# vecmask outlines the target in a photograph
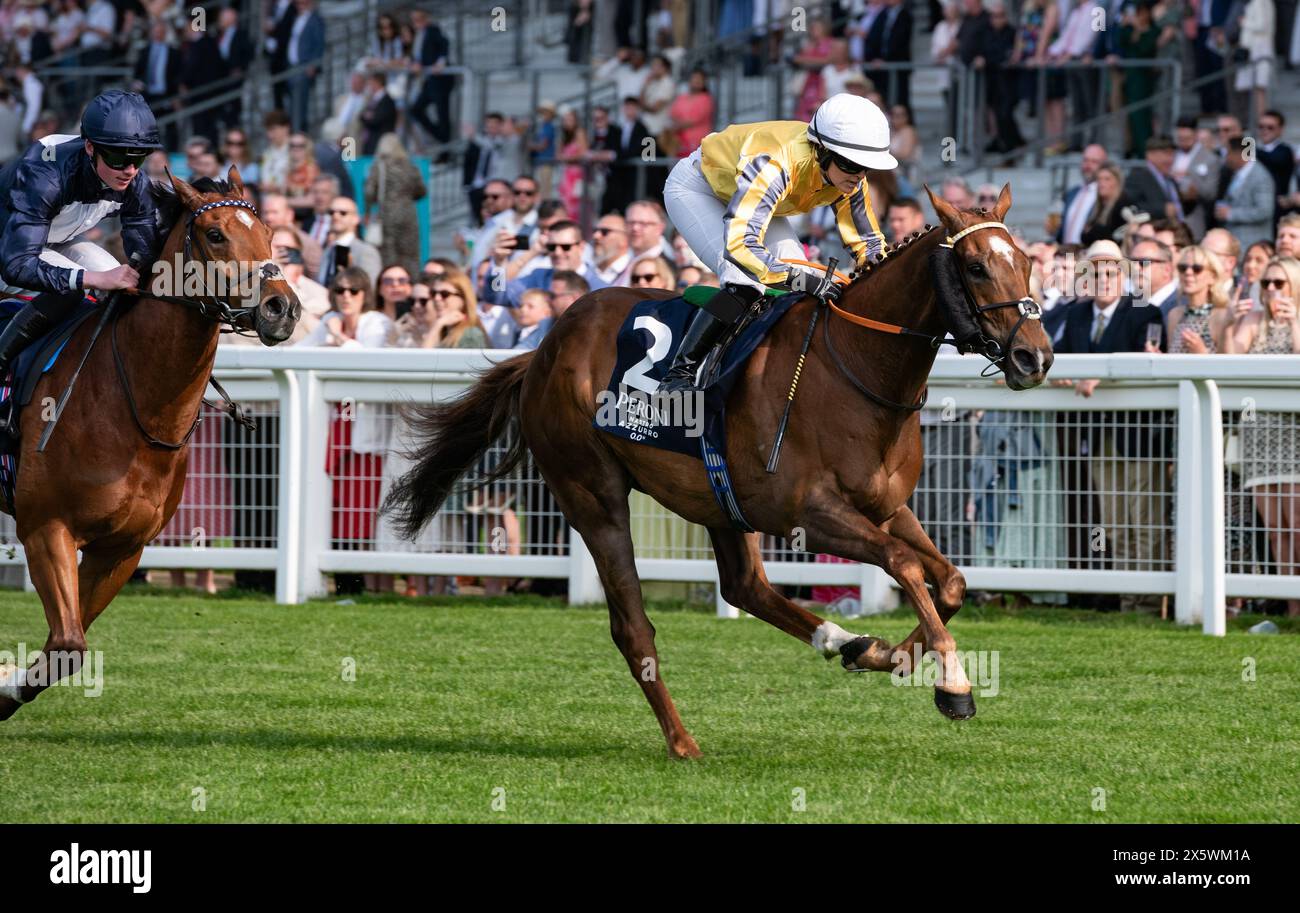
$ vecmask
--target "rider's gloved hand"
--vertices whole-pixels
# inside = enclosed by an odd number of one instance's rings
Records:
[[[838,300],[843,288],[834,278],[833,274],[828,276],[825,271],[820,271],[805,267],[793,266],[789,272],[783,286],[791,291],[804,292],[812,295],[823,302],[833,302]]]

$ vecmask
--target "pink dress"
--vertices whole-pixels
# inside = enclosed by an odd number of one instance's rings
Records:
[[[669,107],[670,120],[686,123],[690,125],[676,131],[678,142],[676,154],[679,158],[686,158],[699,147],[704,137],[713,131],[715,104],[712,96],[708,92],[680,94]]]
[[[572,218],[579,218],[584,194],[584,165],[580,162],[565,164],[558,194]],[[579,157],[586,151],[583,145],[575,141],[564,146],[560,152],[560,158]]]
[[[807,71],[807,76],[795,110],[794,120],[810,120],[823,99],[824,87],[820,68]],[[833,45],[833,39],[828,37],[811,45],[803,53],[810,56],[829,58]]]

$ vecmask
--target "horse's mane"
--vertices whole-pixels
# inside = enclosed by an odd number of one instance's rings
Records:
[[[165,237],[180,218],[188,212],[183,205],[171,184],[167,182],[153,180],[149,182],[149,189],[158,213],[158,226],[161,235]],[[201,177],[189,183],[196,191],[206,194],[215,194],[226,198],[234,189],[227,181],[205,177]]]
[[[917,230],[889,248],[885,253],[855,269],[849,277],[852,283],[878,271],[896,259],[898,255],[912,245],[936,230],[941,230],[943,225],[932,225],[927,223],[923,229]]]

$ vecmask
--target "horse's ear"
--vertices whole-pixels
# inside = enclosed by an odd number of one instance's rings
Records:
[[[999,198],[994,208],[994,214],[998,222],[1003,221],[1006,214],[1009,210],[1011,206],[1012,200],[1009,182],[1005,184],[1000,193]]]
[[[961,224],[961,219],[957,210],[951,204],[934,194],[927,184],[923,184],[924,188],[936,213],[950,232],[957,230]]]
[[[245,194],[245,189],[239,172],[236,165],[232,163],[228,171],[227,180],[235,195],[242,198]]]
[[[192,211],[202,205],[202,196],[190,184],[176,177],[167,168],[166,173],[178,197],[187,208]]]

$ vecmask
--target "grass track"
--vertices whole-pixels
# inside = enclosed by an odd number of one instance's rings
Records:
[[[0,726],[0,821],[593,821],[1195,821],[1300,821],[1300,637],[1231,634],[1220,640],[1145,619],[1056,610],[964,610],[951,626],[961,650],[999,650],[1000,694],[982,698],[976,719],[956,725],[937,714],[929,687],[895,687],[885,675],[850,675],[755,619],[728,621],[666,607],[653,611],[666,681],[706,757],[696,762],[670,762],[654,718],[611,641],[605,611],[526,599],[382,600],[285,607],[254,599],[131,593],[120,598],[90,631],[90,647],[104,652],[105,688],[99,699],[58,686]],[[0,651],[43,644],[46,629],[33,595],[0,593]],[[896,614],[846,625],[897,641],[913,626],[910,614]],[[356,659],[356,682],[342,680],[344,657]],[[194,788],[205,790],[206,811],[192,810]],[[1255,682],[1242,681],[1246,657],[1254,660]],[[1096,788],[1105,789],[1105,811],[1093,810]],[[504,789],[505,810],[491,808],[496,788]],[[802,790],[806,808],[794,811],[795,790]]]

